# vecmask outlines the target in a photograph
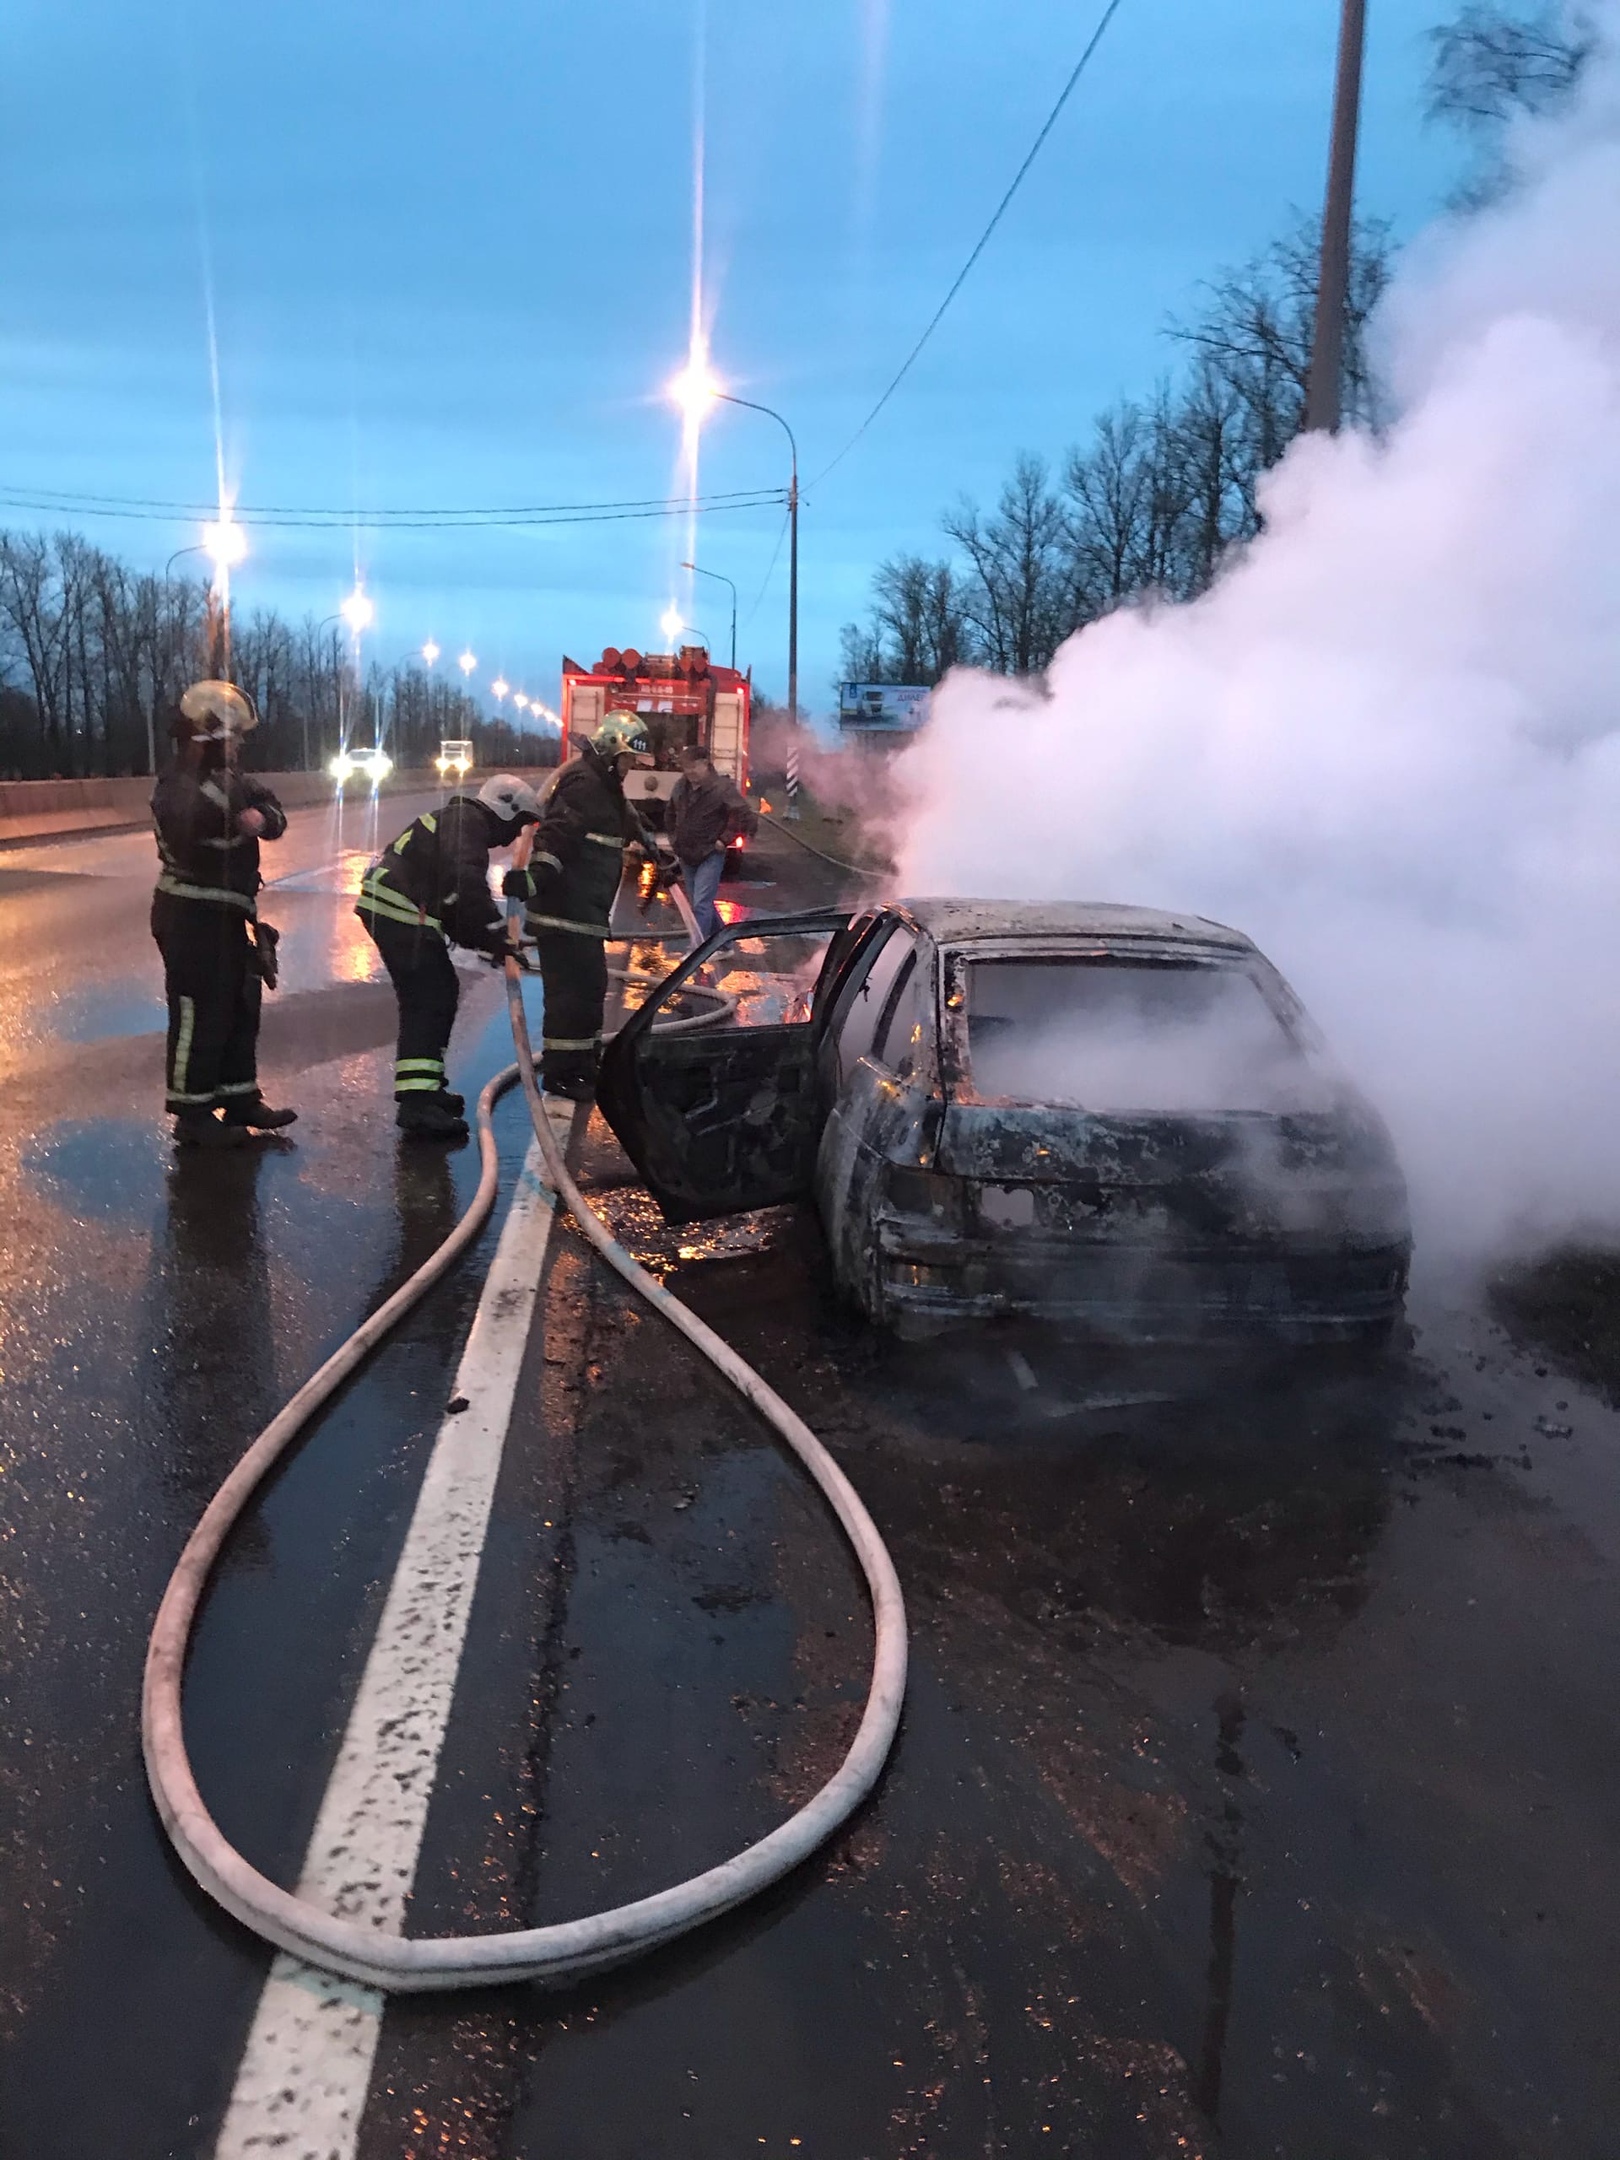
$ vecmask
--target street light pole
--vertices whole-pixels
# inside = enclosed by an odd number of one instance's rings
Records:
[[[1342,6],[1327,191],[1324,209],[1316,314],[1304,422],[1306,431],[1336,432],[1341,424],[1344,329],[1348,295],[1356,155],[1364,53],[1366,0],[1342,0]]]
[[[798,711],[797,689],[798,671],[798,531],[799,491],[796,441],[789,423],[774,409],[717,389],[712,394],[719,400],[760,412],[777,421],[784,429],[790,444],[791,463],[788,502],[790,525],[790,580],[788,670],[788,698],[790,727],[786,815],[797,817]]]
[[[149,707],[145,717],[149,771],[155,776],[157,769],[154,711]],[[174,562],[188,555],[204,551],[202,543],[195,543],[176,550],[166,562],[162,576],[162,583],[166,589]],[[152,705],[155,706],[157,687],[154,680]],[[156,630],[154,625],[154,656],[156,651]]]
[[[722,574],[710,571],[692,562],[682,562],[681,567],[692,572],[727,584],[731,594],[730,647],[730,667],[734,673],[736,669],[737,589],[735,582]]]
[[[303,767],[307,772],[310,768],[309,715],[306,708],[303,718]],[[339,749],[343,749],[342,728],[343,704],[341,667],[338,673],[338,703]],[[339,612],[329,617],[322,619],[316,626],[314,636],[318,640],[323,630],[345,619]],[[311,689],[315,685],[312,676]],[[317,651],[317,665],[319,656]]]

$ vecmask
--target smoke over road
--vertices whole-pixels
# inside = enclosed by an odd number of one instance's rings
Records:
[[[1120,900],[1194,909],[1248,930],[1282,966],[1392,1122],[1412,1183],[1420,1242],[1477,1253],[1575,1227],[1620,1227],[1620,245],[1620,4],[1610,0],[1577,107],[1557,122],[1525,123],[1512,146],[1517,185],[1490,209],[1427,234],[1412,250],[1382,314],[1383,365],[1396,413],[1384,437],[1302,438],[1268,481],[1265,530],[1199,602],[1118,613],[1071,638],[1040,687],[960,672],[937,693],[931,730],[898,773],[915,804],[901,847],[901,890]]]

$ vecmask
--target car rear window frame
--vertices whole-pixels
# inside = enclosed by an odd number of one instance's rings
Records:
[[[938,1037],[941,1080],[952,1099],[967,1106],[993,1107],[1010,1102],[1009,1098],[980,1096],[972,1085],[966,981],[966,970],[979,962],[1116,965],[1127,967],[1206,968],[1241,973],[1253,982],[1285,1033],[1304,1057],[1317,1053],[1321,1044],[1300,1003],[1279,973],[1256,948],[1235,951],[1190,941],[1108,939],[1077,942],[995,940],[950,948],[943,955],[943,993],[940,1000]]]

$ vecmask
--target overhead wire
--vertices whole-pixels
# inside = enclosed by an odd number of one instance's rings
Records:
[[[792,516],[790,512],[784,515],[765,576],[748,612],[739,625],[739,630],[746,630],[757,614],[771,583]]]
[[[770,507],[785,501],[785,490],[779,487],[697,497],[628,499],[616,502],[447,510],[352,512],[232,507],[232,522],[250,529],[347,529],[356,524],[376,530],[521,528],[603,522]],[[172,522],[178,518],[219,516],[218,506],[168,503],[152,499],[106,497],[0,487],[0,508],[112,517],[147,522]]]
[[[1029,150],[950,288],[891,381],[858,427],[831,462],[808,484],[811,489],[829,476],[869,430],[922,353],[989,242],[1092,59],[1123,0],[1109,0],[1099,22]]]

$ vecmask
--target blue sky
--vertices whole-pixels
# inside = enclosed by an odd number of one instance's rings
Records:
[[[677,421],[656,393],[685,357],[690,289],[694,89],[704,53],[707,284],[715,366],[738,392],[782,409],[796,429],[807,481],[843,446],[937,305],[1094,27],[1103,0],[843,0],[768,9],[734,0],[534,0],[204,8],[195,0],[8,0],[0,33],[0,487],[192,502],[213,491],[213,441],[204,264],[212,265],[227,469],[247,502],[364,510],[660,497],[676,486]],[[1060,453],[1117,394],[1144,390],[1169,363],[1164,319],[1196,305],[1198,281],[1249,254],[1320,196],[1338,0],[1127,0],[997,237],[907,384],[802,513],[801,697],[812,710],[829,703],[840,624],[861,611],[871,567],[894,548],[932,548],[938,511],[961,490],[989,497],[1021,448]],[[550,700],[562,651],[589,658],[606,642],[657,645],[657,616],[684,588],[685,524],[668,520],[511,531],[276,531],[257,534],[236,598],[329,615],[360,564],[379,611],[374,656],[387,663],[431,635]],[[1360,202],[1410,232],[1455,179],[1456,146],[1422,122],[1423,34],[1443,0],[1373,0]],[[776,696],[785,682],[786,556],[778,511],[704,517],[698,556],[741,588],[740,656]],[[726,408],[703,436],[705,489],[771,488],[785,479],[782,436],[767,420]],[[191,522],[73,517],[80,530],[149,566],[197,536]],[[709,585],[688,611],[724,650],[727,604]]]

